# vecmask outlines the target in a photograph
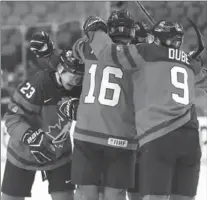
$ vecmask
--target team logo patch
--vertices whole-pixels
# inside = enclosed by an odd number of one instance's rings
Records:
[[[110,138],[109,137],[108,142],[109,145],[119,147],[126,148],[128,144],[128,141],[127,140],[123,140],[114,138]]]
[[[15,106],[11,109],[13,113],[17,113],[19,109],[18,106]]]

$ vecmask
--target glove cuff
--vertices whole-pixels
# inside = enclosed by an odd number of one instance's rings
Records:
[[[47,50],[43,52],[41,52],[37,51],[36,53],[36,57],[40,58],[44,58],[43,57],[45,58],[48,57],[52,55],[55,48],[54,47],[52,43],[50,43]]]

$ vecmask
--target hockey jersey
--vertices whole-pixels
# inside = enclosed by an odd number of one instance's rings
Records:
[[[8,106],[8,111],[5,115],[5,122],[9,136],[11,136],[8,145],[7,156],[10,162],[21,168],[32,170],[50,170],[62,165],[70,161],[71,145],[69,133],[69,129],[71,124],[67,119],[63,112],[62,113],[58,106],[59,102],[65,97],[80,97],[81,87],[74,87],[71,91],[67,91],[57,85],[55,74],[45,70],[37,73],[29,80],[27,80],[18,86],[12,97],[11,102]],[[45,164],[41,164],[37,163],[30,151],[28,146],[21,142],[21,139],[26,130],[31,127],[36,130],[40,128],[42,129],[56,146],[58,154],[56,161]]]
[[[118,67],[119,60],[116,57],[113,51],[111,54],[100,59],[96,57],[87,40],[83,38],[76,42],[73,47],[73,54],[84,62],[85,66],[85,73],[83,83],[83,87],[80,99],[77,116],[77,121],[73,137],[76,139],[89,142],[112,147],[116,148],[131,149],[136,150],[138,142],[135,125],[133,98],[132,71],[124,71]],[[101,44],[97,40],[94,45],[98,46]]]
[[[114,44],[108,35],[101,31],[96,32],[90,32],[89,37],[90,45],[97,58],[101,60],[113,54],[119,61],[119,65],[116,66],[123,70],[138,70],[140,71],[133,74],[134,98],[136,121],[136,127],[140,146],[146,143],[162,136],[184,125],[189,124],[188,122],[196,120],[197,125],[196,112],[194,112],[195,86],[194,87],[195,80],[195,76],[192,63],[188,58],[185,52],[176,49],[168,48],[154,44],[126,45],[118,45]],[[95,45],[99,41],[99,46]]]
[[[202,69],[198,75],[197,74],[195,81],[196,79],[196,88],[195,92],[196,96],[196,105],[198,114],[202,115],[206,115],[207,113],[207,70],[206,68],[202,68]]]

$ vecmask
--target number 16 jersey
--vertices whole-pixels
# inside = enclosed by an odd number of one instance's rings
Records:
[[[116,57],[113,53],[109,56],[97,59],[87,40],[81,39],[75,43],[73,47],[73,53],[83,61],[85,65],[85,72],[82,92],[78,109],[76,127],[74,133],[74,139],[85,141],[102,145],[126,149],[137,149],[137,143],[138,143],[135,125],[135,118],[133,102],[133,97],[132,72],[121,69],[117,66],[118,61]],[[99,44],[97,41],[97,47]]]

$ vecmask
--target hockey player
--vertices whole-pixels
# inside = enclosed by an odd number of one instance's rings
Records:
[[[127,69],[131,70],[138,69],[139,73],[133,77],[134,100],[136,116],[136,125],[140,147],[140,163],[139,180],[140,192],[144,200],[169,199],[170,193],[177,194],[172,197],[178,199],[193,199],[196,194],[199,174],[201,151],[199,143],[198,124],[196,115],[194,102],[195,96],[195,80],[194,61],[189,59],[186,53],[180,49],[183,38],[183,29],[180,24],[161,20],[153,27],[153,34],[156,38],[152,44],[129,45],[116,45],[106,33],[105,29],[106,25],[103,20],[98,17],[91,17],[86,20],[84,27],[85,32],[88,37],[89,45],[93,51],[97,59],[101,60],[113,54],[117,61],[117,68],[122,70]]]
[[[202,102],[207,102],[207,77],[206,68],[203,68],[203,62],[201,57],[200,57],[193,62],[197,62],[197,66],[196,67],[198,71],[201,69],[200,73],[197,74],[195,78],[195,94],[196,98],[195,100],[196,110],[201,107],[204,107],[204,109],[206,104],[202,106],[197,104],[197,99],[199,95],[200,99],[206,99]],[[140,21],[136,23],[140,25],[140,29],[139,26],[136,30],[136,39],[134,39],[132,43],[135,44],[146,43],[150,44],[153,40],[154,36],[152,34],[149,29],[143,29],[145,28]],[[139,193],[139,185],[138,181],[139,175],[139,165],[138,165],[140,161],[139,157],[140,153],[138,151],[137,157],[137,161],[135,171],[136,171],[135,174],[135,184],[134,188],[132,188],[128,189],[129,194],[129,198],[132,200],[137,200],[141,199],[141,197]],[[171,196],[172,200],[173,200],[174,196],[173,193]],[[189,56],[194,52],[191,52],[187,55]]]
[[[73,194],[74,186],[71,182],[70,172],[71,166],[71,143],[69,134],[69,130],[71,125],[71,119],[74,117],[72,112],[65,116],[66,102],[70,102],[72,104],[77,101],[80,95],[82,87],[82,81],[84,70],[84,65],[72,57],[71,51],[63,51],[59,57],[59,63],[56,70],[43,70],[34,75],[30,80],[27,80],[18,86],[8,107],[8,111],[5,116],[7,130],[10,136],[7,152],[7,158],[2,186],[2,200],[22,200],[26,197],[31,197],[31,190],[37,170],[45,171],[46,176],[49,182],[49,192],[53,200],[69,200],[73,199]],[[45,55],[41,47],[35,53]],[[45,39],[42,45],[47,46],[46,51],[49,45]]]
[[[102,59],[97,58],[89,45],[89,41],[80,38],[74,45],[73,51],[75,56],[83,61],[85,65],[85,72],[83,84],[83,88],[78,109],[77,117],[77,121],[74,133],[74,148],[72,162],[72,182],[78,185],[75,194],[75,199],[80,200],[83,196],[88,200],[98,200],[98,187],[100,180],[105,188],[104,193],[104,199],[117,199],[121,200],[126,198],[126,188],[133,187],[134,179],[134,173],[137,143],[137,136],[135,128],[133,99],[132,98],[132,72],[123,71],[116,65],[120,62],[113,53]],[[117,12],[117,17],[114,12],[108,19],[108,25],[103,28],[106,33],[109,27],[109,34],[113,41],[118,44],[129,44],[134,37],[135,32],[134,25],[134,21],[130,13],[126,12]],[[99,41],[95,44],[99,47]]]

